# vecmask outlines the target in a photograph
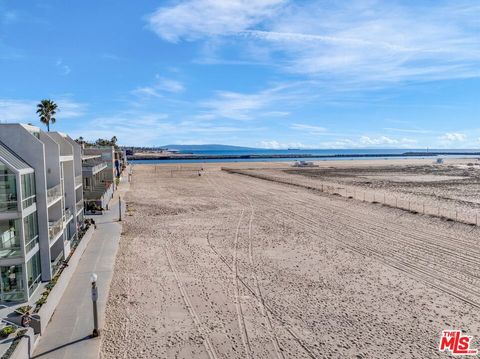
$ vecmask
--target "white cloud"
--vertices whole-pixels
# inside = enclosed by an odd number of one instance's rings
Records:
[[[443,141],[452,142],[462,142],[466,141],[467,137],[465,134],[456,132],[448,132],[450,133],[446,133],[442,136],[439,139]]]
[[[212,0],[191,0],[182,2],[170,7],[161,7],[147,18],[149,26],[156,34],[165,40],[172,42],[176,42],[181,39],[194,40],[210,36],[223,35],[241,32],[270,18],[277,14],[280,6],[286,2],[285,0],[230,0],[226,1]]]
[[[302,149],[315,148],[312,146],[307,145],[298,142],[282,143],[275,140],[265,140],[260,142],[258,145],[260,148],[271,149],[282,149],[295,148]]]
[[[286,107],[309,100],[309,95],[305,94],[305,82],[293,82],[288,84],[280,84],[266,89],[251,93],[243,93],[228,91],[218,91],[214,97],[210,99],[201,101],[198,105],[215,118],[221,118],[239,120],[249,120],[266,117],[274,117],[281,118],[288,116],[291,112],[283,110]]]
[[[245,132],[256,132],[262,129],[243,126],[234,126],[223,124],[218,124],[202,121],[195,121],[170,119],[170,115],[163,113],[146,113],[130,111],[115,115],[95,118],[90,121],[90,126],[72,132],[73,137],[81,136],[89,140],[94,140],[98,138],[109,138],[115,135],[123,145],[163,145],[168,142],[183,143],[191,142],[204,143],[214,143],[218,142],[218,136],[225,136]]]
[[[68,75],[71,71],[71,70],[70,66],[66,65],[63,61],[62,59],[58,59],[55,64],[58,68],[60,68],[63,75]]]
[[[0,99],[0,121],[6,122],[25,121],[32,121],[36,117],[35,113],[36,109],[35,110],[36,102],[32,101],[14,100],[8,99]]]
[[[392,128],[388,127],[390,128],[384,128],[384,130],[395,132],[413,133],[420,134],[424,134],[431,133],[433,132],[429,130],[415,129],[410,129],[396,128]]]
[[[139,87],[132,91],[132,93],[140,97],[156,97],[160,98],[165,96],[162,94],[166,92],[169,93],[182,93],[185,89],[184,85],[179,81],[162,77],[156,74],[155,79],[155,83],[151,86]]]
[[[326,132],[326,130],[324,127],[312,125],[297,123],[290,125],[291,128],[296,130],[310,132],[308,133],[315,134],[321,134]]]
[[[360,142],[365,145],[389,145],[398,144],[399,141],[395,139],[390,138],[386,136],[382,136],[374,138],[367,136],[363,136],[360,138]]]
[[[227,47],[226,54],[237,53],[235,60],[230,54],[226,62],[239,64],[258,61],[274,66],[280,66],[289,71],[328,80],[332,84],[366,84],[370,86],[408,80],[432,80],[475,77],[480,76],[480,55],[478,35],[479,27],[480,7],[468,1],[440,2],[433,7],[413,3],[409,5],[399,3],[357,0],[336,2],[327,2],[319,0],[299,3],[276,0],[233,0],[227,1],[199,0],[185,2],[160,8],[148,18],[149,26],[163,39],[173,42],[204,39],[210,54],[206,62],[217,56],[210,56],[219,47]],[[226,38],[234,36],[234,41],[217,41],[219,36]]]
[[[33,122],[38,120],[38,117],[36,113],[36,107],[39,101],[28,100],[0,99],[0,121],[5,122]],[[56,117],[58,121],[64,118],[72,118],[82,116],[85,112],[87,106],[86,104],[77,102],[65,97],[61,97],[54,101],[58,104],[58,110]]]
[[[385,136],[373,137],[365,136],[361,136],[359,141],[360,145],[373,146],[402,147],[407,147],[415,144],[417,141],[413,139],[407,138],[393,138]]]

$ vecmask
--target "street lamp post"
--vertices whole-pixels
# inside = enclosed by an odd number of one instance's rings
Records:
[[[119,198],[119,221],[122,221],[122,200],[120,195]]]
[[[98,326],[98,314],[97,309],[98,289],[96,284],[97,278],[97,274],[93,273],[92,274],[90,278],[91,282],[91,293],[93,305],[93,312],[94,328],[91,336],[94,337],[98,337],[100,334]]]

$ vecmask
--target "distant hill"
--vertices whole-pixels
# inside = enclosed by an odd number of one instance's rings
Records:
[[[195,151],[238,151],[251,150],[255,150],[256,148],[245,147],[237,146],[233,146],[217,144],[192,145],[182,145],[168,144],[170,145],[161,146],[167,148],[171,150],[178,150],[182,152]]]

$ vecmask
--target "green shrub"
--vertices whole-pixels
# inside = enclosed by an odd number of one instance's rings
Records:
[[[15,328],[12,326],[6,326],[0,330],[0,336],[1,338],[5,338],[9,336],[11,334],[15,332]]]
[[[18,307],[16,310],[16,311],[21,313],[24,314],[31,311],[32,307],[28,305],[26,305],[24,306]]]
[[[41,307],[42,305],[46,303],[47,299],[47,297],[45,296],[43,296],[38,300],[36,302],[37,307]]]

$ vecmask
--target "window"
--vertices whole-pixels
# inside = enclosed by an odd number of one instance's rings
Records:
[[[37,213],[35,212],[24,218],[25,242],[25,252],[27,253],[35,247],[36,243],[38,243],[38,238],[39,238],[38,234]]]
[[[35,290],[37,287],[40,281],[41,276],[41,272],[40,259],[39,252],[37,252],[27,263],[27,277],[28,283],[29,295],[32,295]]]
[[[23,199],[22,204],[23,208],[26,208],[32,205],[36,201],[35,178],[33,173],[29,173],[31,174],[22,175],[21,178],[23,195]]]
[[[16,179],[15,174],[8,169],[4,164],[0,162],[0,212],[13,211],[17,211],[17,196]]]
[[[21,251],[20,240],[20,220],[10,219],[12,220],[6,220],[0,221],[0,258],[6,258],[17,257],[22,255]]]
[[[10,266],[1,266],[0,269],[1,293],[2,301],[16,301],[25,299],[24,286],[23,271],[21,265],[14,265]]]

